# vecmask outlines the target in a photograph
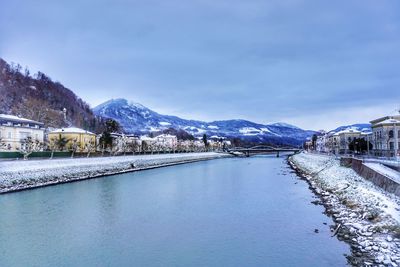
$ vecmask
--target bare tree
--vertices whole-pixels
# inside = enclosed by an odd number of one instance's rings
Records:
[[[2,137],[0,137],[0,149],[6,149],[7,147],[7,145]]]
[[[128,148],[128,138],[124,135],[122,136],[121,136],[119,141],[120,151],[121,149],[125,157],[126,153],[126,152]]]
[[[122,137],[115,137],[115,139],[114,137],[111,145],[110,148],[110,154],[114,156],[121,152],[122,150]]]
[[[143,153],[147,151],[149,147],[148,143],[146,141],[142,141],[141,149]]]
[[[46,143],[47,149],[48,149],[52,152],[51,153],[50,159],[53,159],[54,153],[57,148],[57,144],[55,140],[56,139],[51,139]]]
[[[13,108],[12,113],[37,121],[44,122],[49,126],[58,127],[64,124],[63,115],[61,110],[57,111],[51,108],[49,104],[45,101],[41,99],[35,98],[29,98]]]
[[[95,142],[91,140],[90,140],[86,142],[85,143],[85,149],[87,153],[87,158],[91,157],[90,156],[91,151],[92,152],[95,147]]]
[[[102,157],[103,157],[106,150],[106,142],[104,140],[100,140],[100,142],[98,144],[98,149],[102,151],[101,152]]]
[[[74,158],[74,156],[80,145],[80,142],[78,142],[77,138],[75,138],[71,140],[71,149],[70,149],[72,153],[71,154],[71,158]]]
[[[28,67],[26,65],[24,72],[24,76],[26,77],[30,77],[30,72]]]
[[[129,142],[129,146],[133,155],[137,152],[140,151],[140,144],[135,140],[131,140],[131,142]]]
[[[37,140],[34,140],[30,137],[28,137],[21,141],[21,147],[18,149],[21,154],[23,155],[25,161],[26,160],[27,160],[29,156],[30,155],[34,152],[40,151],[43,147],[43,144]]]

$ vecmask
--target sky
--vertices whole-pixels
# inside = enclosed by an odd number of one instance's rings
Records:
[[[0,56],[7,61],[18,63],[34,72],[39,70],[72,90],[93,107],[112,98],[123,98],[140,103],[162,114],[176,115],[184,118],[210,121],[226,119],[248,119],[259,123],[286,122],[307,129],[333,129],[341,125],[366,122],[378,117],[395,112],[400,106],[400,1],[340,0],[336,1],[296,0],[181,0],[140,0],[72,0],[66,1],[44,0],[0,0]]]

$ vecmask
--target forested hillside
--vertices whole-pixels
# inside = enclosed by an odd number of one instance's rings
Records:
[[[0,113],[13,114],[37,121],[44,122],[47,127],[57,127],[74,126],[93,131],[101,131],[103,123],[103,119],[94,115],[89,105],[73,93],[70,89],[66,88],[59,82],[54,81],[42,72],[31,74],[27,68],[23,69],[19,64],[9,63],[0,58]],[[64,119],[64,108],[66,112]]]

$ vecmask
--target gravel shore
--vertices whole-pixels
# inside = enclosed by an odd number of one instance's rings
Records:
[[[332,234],[350,245],[352,253],[348,258],[349,263],[354,266],[400,266],[400,198],[383,190],[356,174],[352,169],[340,166],[340,162],[333,157],[306,153],[300,153],[289,158],[289,163],[297,172],[300,176],[307,180],[311,188],[320,198],[320,204],[325,205],[327,216],[332,216],[336,225],[332,226]]]
[[[232,155],[221,153],[208,152],[206,153],[163,154],[155,155],[146,155],[124,156],[109,157],[89,158],[57,159],[17,161],[6,161],[0,162],[0,193],[4,193],[23,190],[43,186],[69,182],[109,175],[147,169],[167,166],[198,161],[214,159],[226,157],[230,157]]]

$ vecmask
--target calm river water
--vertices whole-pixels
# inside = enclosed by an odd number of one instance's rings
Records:
[[[260,156],[248,158],[235,158],[207,161],[119,175],[8,194],[0,195],[0,266],[202,266],[346,266],[345,254],[350,252],[347,245],[330,236],[329,226],[333,222],[323,213],[323,207],[310,204],[315,198],[305,182],[298,179],[287,166],[284,159],[271,156]]]

